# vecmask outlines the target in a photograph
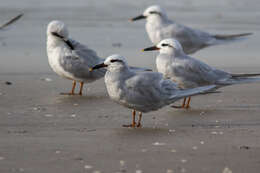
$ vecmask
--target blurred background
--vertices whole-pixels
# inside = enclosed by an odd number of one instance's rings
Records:
[[[141,52],[141,49],[152,45],[145,31],[145,20],[132,23],[127,19],[140,15],[149,5],[158,4],[165,8],[170,19],[191,27],[218,34],[234,34],[248,32],[254,33],[249,39],[230,44],[215,46],[205,49],[191,55],[213,66],[235,73],[247,73],[260,72],[260,21],[260,5],[259,0],[136,0],[129,1],[111,0],[0,0],[0,26],[20,13],[24,13],[23,17],[5,30],[0,30],[0,142],[0,172],[48,173],[67,172],[89,172],[96,173],[111,172],[124,173],[128,172],[145,173],[151,172],[176,173],[194,172],[203,173],[229,173],[260,172],[260,121],[259,84],[240,85],[224,88],[222,93],[192,98],[192,110],[179,110],[168,108],[146,114],[143,118],[143,129],[132,129],[122,128],[121,125],[130,122],[131,114],[129,110],[112,102],[107,95],[103,79],[85,86],[83,97],[60,96],[59,92],[65,92],[71,89],[71,81],[62,78],[53,72],[49,66],[46,51],[46,27],[51,20],[61,20],[68,26],[71,37],[97,51],[98,55],[104,58],[115,53],[124,55],[130,65],[142,66],[155,69],[155,59],[158,52]]]
[[[214,33],[223,34],[250,32],[255,33],[249,39],[239,42],[204,49],[192,55],[214,66],[234,71],[238,68],[242,67],[258,68],[260,66],[259,47],[260,37],[259,32],[260,4],[258,0],[220,0],[216,1],[194,0],[175,0],[171,1],[137,0],[130,1],[112,0],[101,1],[91,0],[65,0],[61,1],[57,0],[12,0],[10,1],[0,0],[0,23],[2,24],[19,13],[24,13],[24,16],[7,30],[0,32],[0,47],[1,55],[0,74],[21,73],[53,73],[48,64],[46,50],[46,27],[49,22],[56,19],[61,20],[68,26],[71,38],[75,39],[97,51],[98,55],[105,57],[115,53],[121,54],[127,57],[129,64],[149,67],[155,69],[155,62],[156,52],[142,53],[141,49],[151,45],[145,30],[145,20],[132,23],[127,20],[142,13],[147,6],[157,4],[161,5],[167,12],[170,19],[188,26]],[[246,68],[241,72],[252,72]]]

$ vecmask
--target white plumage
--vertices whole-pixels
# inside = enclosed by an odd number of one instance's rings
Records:
[[[178,23],[169,19],[165,11],[159,5],[154,5],[149,7],[144,11],[142,15],[139,16],[132,19],[132,21],[142,19],[146,19],[146,30],[148,35],[150,39],[153,44],[157,44],[164,39],[169,38],[174,38],[178,40],[181,44],[186,54],[191,54],[201,49],[209,46],[227,43],[232,41],[239,40],[245,36],[251,35],[251,33],[247,33],[230,35],[222,35],[212,34],[196,29],[191,28]]]

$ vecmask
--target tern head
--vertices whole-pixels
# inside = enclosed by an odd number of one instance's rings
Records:
[[[48,24],[47,31],[47,35],[50,36],[50,35],[65,39],[67,39],[69,34],[68,31],[68,30],[65,24],[61,21],[54,20],[56,21],[52,21]]]
[[[159,50],[161,54],[162,53],[170,54],[175,53],[183,53],[183,49],[181,45],[178,40],[177,40],[173,38],[167,38],[169,39],[165,39],[160,42],[155,46],[149,47],[142,50],[143,51],[148,51]]]
[[[163,17],[167,17],[166,12],[158,5],[154,5],[149,7],[143,12],[143,14],[138,16],[131,19],[129,20],[134,21],[142,19],[148,19],[154,17],[159,17],[159,18]]]
[[[95,66],[91,68],[90,67],[90,71],[92,71],[96,69],[107,67],[109,68],[107,69],[120,69],[128,66],[126,61],[124,57],[120,55],[116,54],[112,55],[106,58],[106,60],[102,63]]]

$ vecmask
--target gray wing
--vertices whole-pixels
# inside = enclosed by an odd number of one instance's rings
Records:
[[[154,72],[142,72],[144,73],[139,73],[128,79],[125,83],[127,94],[126,99],[128,103],[134,105],[134,107],[140,107],[141,111],[147,112],[143,109],[153,110],[156,110],[167,104],[169,104],[168,102],[170,97],[174,94],[177,89],[177,87],[174,83],[169,80],[164,80],[162,74]]]
[[[71,43],[74,49],[71,54],[68,55],[63,58],[61,63],[66,71],[73,73],[75,77],[80,78],[87,80],[95,80],[100,78],[104,76],[106,71],[105,69],[100,69],[90,72],[89,69],[90,68],[104,61],[105,60],[98,57],[98,56],[94,50],[90,49],[86,46],[81,44],[78,42],[74,40],[70,40]]]
[[[189,57],[186,55],[184,55],[188,57],[184,58],[175,58],[175,60],[173,63],[173,72],[175,76],[182,78],[185,83],[185,81],[196,84],[195,85],[195,86],[199,86],[217,84],[218,80],[223,80],[230,77],[230,74],[226,72],[213,68],[206,64],[194,58]]]
[[[139,111],[144,112],[148,112],[152,110],[157,110],[176,101],[185,97],[201,94],[203,94],[208,91],[215,89],[215,85],[206,86],[197,88],[182,90],[178,89],[176,85],[172,81],[163,79],[161,74],[152,72],[144,72],[129,78],[126,82],[126,86],[125,91],[126,89],[127,94],[123,100],[125,100],[124,105],[130,108],[133,108]]]
[[[164,38],[166,37],[168,38],[173,37],[177,39],[181,44],[183,46],[184,52],[188,54],[193,53],[200,49],[210,45],[210,41],[212,40],[212,36],[209,33],[205,32],[195,29],[190,28],[180,24],[174,23],[170,23],[169,25],[164,28],[163,29],[163,33],[165,34]]]

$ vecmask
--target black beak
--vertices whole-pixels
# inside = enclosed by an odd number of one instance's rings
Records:
[[[64,38],[64,42],[69,46],[71,50],[74,50],[74,46],[72,44],[69,40],[65,40]]]
[[[70,41],[66,39],[62,36],[56,33],[57,32],[52,32],[51,34],[63,40],[68,46],[68,48],[69,46],[71,50],[74,50],[74,47]]]
[[[51,34],[61,39],[64,39],[64,37],[55,32],[51,32]]]
[[[90,71],[90,72],[96,69],[107,67],[107,65],[103,63],[96,65],[88,70]]]
[[[143,15],[140,15],[134,18],[130,19],[130,21],[134,21],[142,19],[145,19],[147,17]]]
[[[149,47],[142,50],[143,51],[151,51],[157,50],[161,49],[155,46],[151,46],[153,47]]]

